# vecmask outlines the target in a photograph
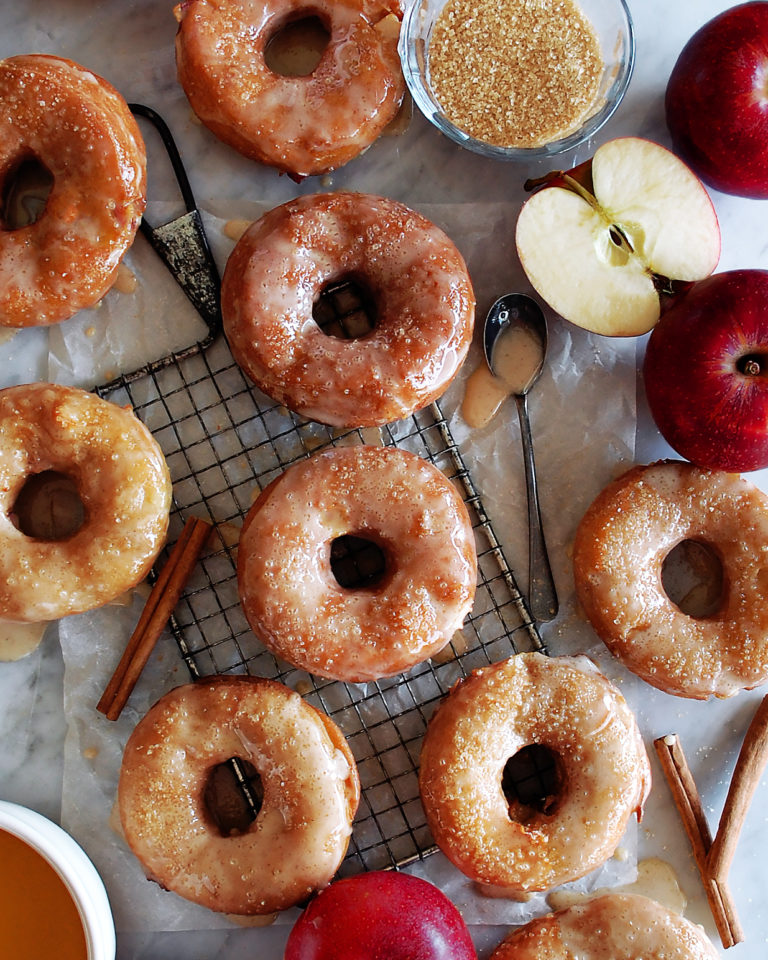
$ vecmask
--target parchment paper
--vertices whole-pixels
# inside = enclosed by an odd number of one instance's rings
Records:
[[[68,722],[61,817],[66,828],[82,843],[108,884],[118,930],[215,929],[232,925],[230,920],[187,902],[146,880],[141,868],[116,832],[112,812],[123,746],[137,720],[158,697],[189,677],[169,636],[164,636],[119,721],[112,724],[94,709],[136,621],[144,598],[139,595],[130,607],[111,606],[60,622],[60,637],[65,663],[65,712]],[[635,343],[610,341],[590,335],[550,316],[550,350],[546,369],[530,401],[546,532],[560,596],[562,614],[543,632],[553,654],[582,652],[591,648],[595,637],[575,613],[570,578],[569,546],[575,526],[589,501],[612,475],[632,460],[635,425]],[[476,338],[465,367],[442,401],[452,429],[522,588],[526,587],[527,543],[522,461],[515,405],[511,400],[490,426],[477,432],[466,428],[459,411],[465,380],[481,359],[479,339],[484,314],[495,297],[508,290],[530,291],[521,274],[515,272],[510,236],[517,210],[515,203],[423,206],[420,211],[442,226],[459,246],[468,263],[478,297]],[[100,377],[137,366],[148,343],[156,357],[158,328],[166,342],[179,346],[195,331],[195,314],[154,260],[149,247],[143,252],[134,251],[130,264],[139,279],[137,294],[110,293],[101,307],[62,325],[50,337],[49,371],[56,380],[85,385]],[[543,894],[523,904],[484,896],[439,854],[410,869],[439,884],[461,909],[469,923],[517,923],[547,911]],[[634,827],[620,845],[620,855],[575,886],[583,890],[630,881],[636,868]],[[221,270],[234,243],[222,232],[228,217],[206,211],[203,219]],[[256,204],[240,206],[232,217],[251,219],[265,208]],[[297,911],[286,911],[276,922],[292,923]],[[87,334],[100,310],[98,334]]]

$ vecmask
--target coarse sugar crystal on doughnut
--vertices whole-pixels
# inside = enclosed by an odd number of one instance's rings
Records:
[[[228,260],[222,283],[222,308],[225,332],[237,363],[265,394],[305,417],[336,426],[377,426],[403,418],[438,398],[454,378],[466,356],[472,338],[475,297],[464,259],[442,230],[400,202],[352,191],[301,196],[268,212],[241,237]],[[365,291],[371,303],[373,329],[359,337],[344,339],[324,333],[313,314],[316,303],[332,284],[351,279]]]
[[[370,145],[394,117],[406,92],[397,47],[402,10],[398,0],[259,0],[185,0],[173,9],[179,23],[176,44],[178,78],[196,115],[220,139],[246,156],[300,178],[325,173],[346,163]],[[318,64],[307,75],[285,75],[270,68],[265,55],[268,44],[287,24],[316,17],[329,35]]]
[[[238,915],[267,915],[297,904],[331,881],[347,850],[359,797],[359,781],[354,759],[338,726],[293,691],[274,680],[231,675],[204,679],[174,689],[160,699],[139,722],[126,744],[119,778],[118,805],[125,838],[151,879],[182,897],[219,912]],[[254,769],[260,785],[257,815],[245,829],[223,834],[215,812],[207,804],[209,781],[218,767],[234,758]]]
[[[359,446],[327,449],[294,464],[262,492],[245,519],[238,550],[238,584],[242,607],[254,632],[277,656],[311,673],[328,678],[361,682],[397,674],[438,653],[449,641],[472,606],[478,573],[473,533],[465,505],[455,488],[439,469],[417,455],[401,449]],[[378,577],[360,586],[342,586],[331,564],[333,543],[351,535],[376,546],[383,554],[384,566]]]
[[[48,621],[103,605],[132,588],[145,577],[166,539],[171,498],[171,481],[163,453],[149,431],[132,412],[82,389],[44,383],[36,383],[0,389],[0,620],[28,622]],[[83,524],[63,539],[49,539],[26,533],[16,525],[15,507],[28,480],[50,471],[65,476],[73,483],[82,506]]]
[[[768,678],[768,606],[765,601],[768,578],[768,497],[749,481],[734,474],[700,468],[686,462],[666,461],[632,468],[608,486],[595,499],[581,521],[575,537],[573,559],[577,595],[598,636],[627,667],[655,687],[681,697],[704,699],[710,696],[727,697],[762,683]],[[722,590],[714,611],[700,617],[686,614],[667,594],[661,577],[665,560],[678,545],[685,542],[701,543],[712,551],[722,567]]]
[[[506,889],[512,897],[549,889],[579,878],[605,862],[614,852],[633,813],[640,814],[650,786],[650,764],[634,717],[621,694],[586,657],[550,658],[538,653],[524,653],[474,672],[454,686],[430,719],[421,752],[419,778],[421,797],[429,826],[439,848],[470,880]],[[553,793],[530,803],[514,796],[504,784],[508,763],[522,751],[532,747],[545,752],[554,767]]]
[[[489,960],[642,960],[717,960],[719,954],[702,928],[647,897],[630,894],[606,894],[534,920],[514,930],[494,951]]]
[[[0,217],[0,326],[19,327],[54,324],[98,302],[113,284],[121,259],[134,239],[146,202],[146,154],[140,131],[124,99],[108,82],[71,60],[33,53],[0,60],[0,191],[4,197]],[[25,166],[45,170],[52,183],[41,214],[19,225],[11,218],[9,197]]]

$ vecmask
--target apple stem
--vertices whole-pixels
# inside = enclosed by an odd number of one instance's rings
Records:
[[[567,176],[561,171],[551,171],[539,177],[526,179],[523,185],[523,189],[527,192],[531,192],[556,180]]]
[[[760,363],[757,360],[750,358],[744,363],[743,372],[746,376],[759,376],[762,370]]]
[[[576,180],[568,174],[564,174],[562,178],[567,185],[591,206],[596,209],[600,208],[594,195],[587,190]]]
[[[600,210],[600,207],[594,195],[588,191],[585,187],[569,174],[562,171],[552,171],[539,177],[527,179],[524,184],[524,191],[531,192],[554,181],[560,181],[577,194],[596,210]]]

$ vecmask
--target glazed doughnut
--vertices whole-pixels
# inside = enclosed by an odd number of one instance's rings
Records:
[[[576,532],[573,559],[577,595],[598,636],[623,663],[647,682],[671,694],[689,698],[726,697],[762,683],[768,676],[768,608],[765,603],[766,570],[768,566],[768,499],[758,488],[736,475],[699,468],[686,462],[668,461],[633,468],[604,489],[588,509]],[[709,616],[695,617],[684,614],[666,594],[661,579],[663,561],[681,541],[697,541],[710,547],[722,563],[724,587],[719,609]]]
[[[372,143],[396,114],[406,90],[397,49],[401,11],[399,0],[224,0],[185,0],[173,10],[179,23],[176,44],[178,78],[196,115],[217,137],[246,156],[298,177],[329,172],[347,162]],[[331,36],[313,73],[303,76],[286,76],[271,71],[264,57],[269,42],[286,24],[316,16]]]
[[[400,449],[358,446],[327,449],[291,466],[260,495],[248,513],[240,535],[237,568],[241,605],[254,632],[275,654],[290,663],[322,677],[361,682],[400,673],[441,650],[462,623],[473,602],[477,572],[473,532],[464,503],[455,488],[438,469],[415,454]],[[348,534],[376,543],[385,557],[384,575],[371,584],[355,588],[341,587],[331,568],[331,543]]]
[[[0,187],[4,193],[25,161],[34,160],[50,172],[54,180],[42,214],[35,222],[15,229],[3,220],[7,212],[0,212],[0,325],[15,327],[54,324],[99,301],[113,284],[120,261],[133,240],[146,204],[146,151],[137,125],[123,98],[108,82],[68,59],[36,54],[17,56],[0,61]]]
[[[0,389],[0,619],[31,622],[51,620],[103,605],[136,585],[146,576],[166,537],[171,497],[171,485],[167,465],[157,442],[133,413],[81,389],[42,383]],[[61,540],[44,540],[25,535],[13,522],[16,499],[30,476],[52,470],[73,480],[84,509],[84,522],[71,536]]]
[[[265,394],[310,419],[337,426],[373,426],[395,421],[430,403],[447,388],[466,356],[472,336],[475,302],[471,282],[461,255],[441,229],[400,203],[371,195],[344,192],[303,196],[273,209],[249,228],[231,253],[223,276],[222,307],[225,331],[237,363]],[[313,319],[313,306],[328,285],[348,277],[363,283],[374,303],[374,329],[361,338],[345,340],[325,334]]]
[[[329,883],[345,855],[359,798],[359,783],[355,762],[338,726],[294,692],[276,681],[244,676],[221,676],[178,687],[161,698],[136,726],[126,745],[119,779],[118,800],[121,823],[128,844],[152,879],[183,897],[219,912],[241,915],[268,914],[290,907]],[[222,836],[205,801],[206,784],[214,768],[232,758],[250,762],[260,776],[264,799],[255,819],[244,833]]]
[[[626,894],[608,894],[534,920],[515,930],[496,949],[489,960],[578,960],[648,960],[653,957],[668,960],[718,960],[718,953],[701,928],[646,897]]]
[[[580,877],[606,861],[615,851],[633,811],[640,815],[650,784],[650,766],[636,722],[623,697],[586,657],[550,658],[538,653],[524,653],[474,672],[454,686],[430,720],[422,747],[419,779],[422,800],[430,830],[442,851],[469,879],[507,889],[511,896],[545,890]],[[501,780],[508,760],[530,745],[547,748],[555,759],[557,785],[555,799],[542,810],[506,799]]]

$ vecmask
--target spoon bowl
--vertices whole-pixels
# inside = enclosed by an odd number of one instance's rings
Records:
[[[544,537],[540,508],[531,430],[527,404],[527,395],[539,377],[544,365],[548,342],[546,319],[538,303],[527,295],[512,293],[500,297],[491,307],[486,318],[483,342],[486,360],[492,373],[503,381],[516,402],[520,424],[524,458],[528,507],[529,545],[529,608],[534,619],[544,622],[551,620],[557,615],[559,605]]]
[[[527,394],[538,379],[543,369],[548,345],[548,337],[546,320],[539,304],[530,296],[515,293],[502,296],[490,307],[484,326],[484,351],[487,364],[493,373],[509,385],[513,395]],[[496,348],[513,329],[520,330],[530,341],[517,340],[513,346],[526,348],[524,363],[517,366],[518,377],[510,376],[511,372]]]

